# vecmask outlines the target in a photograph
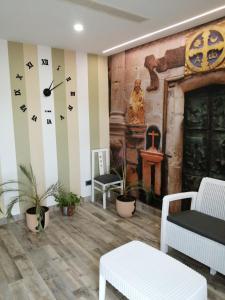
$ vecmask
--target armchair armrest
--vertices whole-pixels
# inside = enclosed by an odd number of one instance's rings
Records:
[[[166,225],[167,217],[169,213],[169,203],[177,200],[181,200],[189,198],[191,198],[191,208],[192,210],[195,206],[196,198],[198,193],[196,192],[185,192],[183,193],[179,193],[168,195],[163,198],[163,202],[161,220],[161,249],[163,249],[164,246],[162,246],[163,245],[165,245],[166,231]]]
[[[169,206],[170,202],[176,201],[177,200],[181,200],[189,198],[191,198],[191,205],[193,209],[195,202],[198,193],[196,192],[185,192],[183,193],[179,193],[168,195],[163,198],[162,216],[162,219],[167,219],[167,218],[169,211]]]

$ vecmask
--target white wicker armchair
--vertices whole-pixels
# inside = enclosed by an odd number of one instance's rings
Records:
[[[176,249],[210,267],[210,272],[213,276],[217,271],[225,275],[225,191],[225,181],[205,177],[202,180],[198,192],[191,192],[179,193],[166,196],[163,198],[163,202],[161,226],[161,250],[166,253],[168,252],[168,246]],[[182,212],[175,215],[175,223],[169,215],[169,202],[190,198],[191,198],[191,210],[187,212]],[[182,218],[186,219],[182,225],[178,222],[182,222]],[[193,226],[198,227],[198,221],[200,225],[198,229]]]

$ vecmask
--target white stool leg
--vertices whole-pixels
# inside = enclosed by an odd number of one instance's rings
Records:
[[[92,182],[92,184],[91,191],[92,189],[91,196],[91,201],[94,202],[95,200],[95,195],[94,182]]]
[[[161,230],[161,237],[160,246],[160,250],[165,253],[168,253],[168,246],[165,241],[164,236],[165,233]]]
[[[103,189],[103,209],[106,209],[106,195],[105,186]]]
[[[99,279],[99,300],[105,300],[105,295],[106,285],[106,281],[105,279],[101,274],[100,272]]]
[[[210,273],[212,276],[216,275],[216,270],[211,268],[210,269]]]
[[[107,197],[110,198],[111,194],[110,190],[108,190]]]

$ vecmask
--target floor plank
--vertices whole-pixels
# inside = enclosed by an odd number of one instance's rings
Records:
[[[77,210],[73,217],[63,217],[58,210],[52,213],[50,224],[46,231],[40,234],[34,234],[28,231],[23,220],[0,226],[0,290],[0,300],[47,300],[98,299],[98,274],[99,258],[105,253],[131,240],[137,239],[145,242],[154,247],[159,248],[161,213],[160,211],[140,203],[137,204],[137,211],[131,219],[122,219],[116,214],[114,202],[109,204],[107,210],[102,210],[101,205],[84,202]],[[209,273],[208,268],[197,262],[174,250],[170,250],[170,255],[183,262],[204,275],[208,282],[208,300],[220,300],[225,299],[225,277],[219,274],[213,277]],[[106,299],[112,300],[125,299],[122,295],[107,283]]]

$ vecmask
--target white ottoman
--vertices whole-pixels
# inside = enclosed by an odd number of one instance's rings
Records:
[[[106,280],[130,300],[188,300],[207,300],[207,282],[204,277],[173,258],[156,249],[138,241],[132,241],[107,253],[100,258],[99,298],[99,300],[105,299],[105,292]]]

